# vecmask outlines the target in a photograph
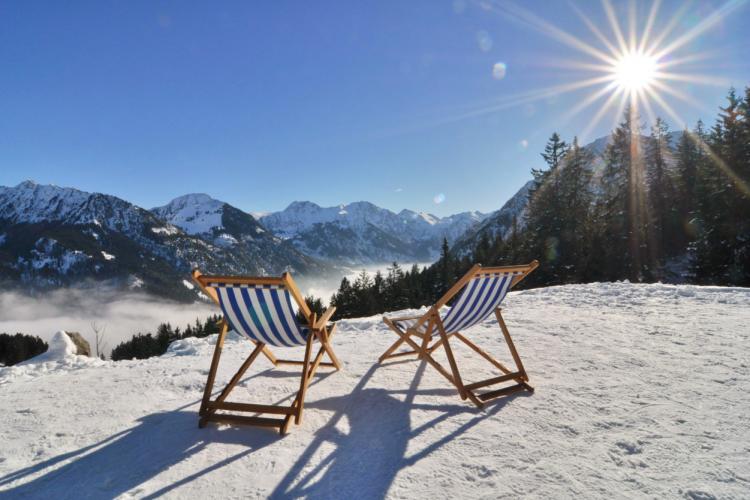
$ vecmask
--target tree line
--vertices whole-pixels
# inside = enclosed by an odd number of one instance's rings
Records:
[[[21,362],[43,353],[48,350],[48,344],[38,337],[21,333],[17,333],[13,335],[5,333],[0,333],[0,366],[10,366]]]
[[[188,325],[183,329],[173,327],[169,322],[162,323],[157,327],[155,333],[137,333],[130,339],[119,344],[112,350],[111,359],[115,361],[133,359],[143,359],[164,354],[172,342],[189,337],[205,337],[219,332],[221,327],[222,319],[221,315],[211,315],[202,322],[198,317],[193,325]]]
[[[653,282],[657,281],[750,286],[750,86],[742,98],[731,88],[710,130],[700,120],[692,130],[685,129],[674,139],[665,121],[658,117],[649,130],[645,130],[635,109],[627,108],[601,156],[580,145],[575,137],[569,144],[554,132],[541,155],[547,167],[532,170],[533,184],[525,212],[507,231],[492,238],[484,234],[468,254],[457,257],[444,240],[440,260],[428,267],[403,270],[397,263],[372,277],[363,271],[354,281],[344,278],[330,302],[337,307],[337,318],[359,317],[434,303],[450,285],[476,262],[486,266],[526,263],[537,258],[542,265],[521,284],[525,287],[603,281]]]

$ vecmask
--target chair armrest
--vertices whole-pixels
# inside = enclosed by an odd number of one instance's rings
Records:
[[[397,317],[388,317],[388,319],[394,322],[404,321],[409,320],[415,320],[423,318],[424,314],[417,316]]]
[[[328,308],[314,324],[312,329],[321,329],[327,324],[331,317],[336,311],[336,307],[333,306]]]

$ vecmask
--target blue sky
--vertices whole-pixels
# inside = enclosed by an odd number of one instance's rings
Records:
[[[115,194],[148,208],[189,192],[205,192],[249,211],[282,209],[292,200],[310,200],[325,206],[364,199],[394,210],[408,208],[443,215],[473,209],[489,211],[499,208],[529,177],[529,168],[541,166],[539,153],[553,130],[569,139],[587,129],[605,98],[571,117],[569,111],[603,85],[566,92],[552,92],[537,100],[518,98],[521,94],[591,78],[587,70],[565,66],[566,61],[596,62],[591,55],[575,49],[540,26],[543,20],[600,50],[607,50],[575,12],[575,5],[615,44],[603,6],[597,2],[426,1],[330,2],[0,2],[0,185],[14,185],[25,179]],[[678,20],[669,41],[689,32],[723,6],[730,13],[670,55],[675,58],[698,53],[706,56],[676,69],[712,78],[712,83],[664,82],[693,101],[691,105],[665,92],[659,93],[682,120],[692,124],[700,117],[712,122],[730,84],[741,88],[750,83],[750,4],[696,1],[680,12],[681,3],[664,1],[652,29],[656,35],[674,18]],[[608,133],[616,113],[611,111],[583,138],[584,142]],[[612,2],[616,16],[627,32],[628,2]],[[636,2],[639,33],[645,25],[649,4]],[[505,75],[492,77],[496,63],[505,63]],[[674,128],[676,120],[660,112]]]

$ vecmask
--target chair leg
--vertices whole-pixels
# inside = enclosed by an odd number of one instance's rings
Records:
[[[518,354],[503,318],[501,313],[501,309],[499,307],[495,312],[497,319],[517,368],[518,371],[525,382],[528,382],[529,379],[519,355]]]
[[[451,369],[455,383],[459,391],[459,395],[463,401],[467,398],[467,394],[462,382],[461,378],[449,341],[448,336],[441,321],[438,317],[436,321],[438,330],[440,334],[442,343],[444,347]]]
[[[334,324],[329,333],[325,327],[321,330],[321,337],[320,341],[327,354],[337,371],[341,370],[342,366],[340,362],[332,348],[330,341],[334,334],[336,330],[336,324]]]
[[[313,337],[313,331],[308,336],[306,346],[301,377],[300,388],[296,400],[296,409],[295,422],[298,426],[301,423],[306,389],[309,381],[308,373]]]
[[[199,413],[201,417],[205,414],[208,408],[208,405],[215,380],[215,377],[219,362],[224,342],[228,329],[228,325],[225,319],[222,323],[221,329],[218,335],[207,379],[203,397]]]

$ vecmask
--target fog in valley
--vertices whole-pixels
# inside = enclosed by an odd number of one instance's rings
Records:
[[[139,333],[154,333],[160,323],[168,322],[183,329],[187,324],[195,322],[196,318],[205,319],[208,315],[220,313],[218,306],[207,302],[197,302],[193,304],[177,303],[142,293],[125,292],[99,288],[88,288],[84,289],[69,288],[49,292],[35,296],[9,291],[0,293],[0,333],[23,333],[37,336],[48,341],[56,331],[63,330],[79,332],[94,348],[95,340],[94,326],[104,332],[104,353],[108,356],[113,347]],[[332,294],[337,290],[343,274],[320,277],[294,277],[303,295],[313,295],[322,299],[326,305]],[[346,276],[352,283],[363,269],[372,277],[379,269],[385,276],[388,263],[344,270]],[[405,270],[412,268],[410,263],[401,266]]]
[[[206,303],[184,304],[159,299],[145,294],[123,293],[74,289],[61,289],[35,297],[13,292],[0,292],[0,333],[14,334],[18,332],[37,336],[48,341],[57,330],[78,331],[91,345],[93,351],[95,336],[92,325],[96,324],[104,332],[105,354],[109,353],[116,345],[138,333],[154,333],[159,323],[166,322],[181,327],[219,311],[218,307]]]

